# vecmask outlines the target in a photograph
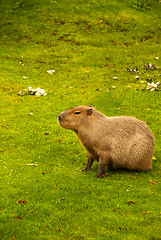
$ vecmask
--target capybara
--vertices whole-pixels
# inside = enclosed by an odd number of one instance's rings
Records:
[[[152,159],[154,151],[154,139],[153,135],[151,131],[145,123],[137,119],[132,117],[124,116],[108,117],[89,105],[90,106],[79,106],[71,108],[60,113],[58,117],[58,121],[60,125],[64,128],[72,130],[77,134],[80,140],[86,149],[88,154],[88,161],[86,167],[81,171],[86,171],[90,169],[92,165],[94,160],[99,160],[99,168],[97,177],[103,177],[107,168],[118,169],[126,169],[134,171],[146,171],[152,169]]]

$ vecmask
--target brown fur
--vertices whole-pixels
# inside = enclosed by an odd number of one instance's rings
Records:
[[[138,119],[131,117],[124,116],[114,117],[108,117],[96,110],[90,106],[79,106],[66,110],[59,114],[58,118],[59,124],[63,127],[67,129],[73,130],[78,136],[80,140],[86,149],[88,154],[88,162],[86,168],[81,171],[86,171],[90,169],[92,165],[94,160],[99,160],[99,166],[98,177],[102,177],[105,171],[108,167],[112,167],[114,169],[118,169],[122,168],[135,171],[144,171],[152,169],[152,159],[154,151],[154,138],[152,133],[146,124]]]

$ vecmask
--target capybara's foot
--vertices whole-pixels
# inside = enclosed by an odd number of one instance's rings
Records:
[[[97,178],[103,178],[107,176],[109,174],[107,173],[100,175],[98,173]]]
[[[100,175],[98,173],[97,178],[104,178],[106,176],[104,174]]]
[[[85,172],[89,169],[85,168],[80,171]]]

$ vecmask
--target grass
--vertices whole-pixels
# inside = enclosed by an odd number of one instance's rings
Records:
[[[160,15],[161,5],[158,1],[129,0],[99,1],[71,1],[35,0],[25,1],[1,0],[0,7],[0,43],[1,49],[0,54],[1,76],[0,93],[0,134],[1,138],[0,151],[0,177],[1,181],[0,192],[0,239],[44,240],[65,239],[144,239],[157,240],[161,239],[161,213],[160,202],[161,194],[160,179],[161,175],[160,158],[161,153],[160,126],[160,91],[151,92],[145,89],[146,85],[139,82],[154,78],[155,83],[160,80],[160,69],[152,70],[141,69],[143,65],[151,62],[161,68],[160,44],[161,38],[161,19]],[[122,171],[110,172],[105,179],[97,179],[98,163],[94,163],[91,171],[84,173],[80,171],[86,163],[86,153],[73,132],[61,128],[57,122],[57,117],[60,112],[72,106],[91,104],[108,116],[121,115],[128,115],[136,117],[146,122],[150,122],[149,126],[155,135],[155,158],[152,171],[144,173],[139,173]],[[38,98],[30,95],[20,96],[16,93],[20,90],[24,91],[28,86],[40,87],[46,90],[47,96]],[[127,67],[140,70],[139,80],[135,79],[136,75],[126,71]],[[53,68],[56,72],[52,76],[46,73]],[[27,163],[38,164],[35,166],[27,165]],[[112,77],[119,77],[115,81]],[[160,60],[155,60],[156,55]]]

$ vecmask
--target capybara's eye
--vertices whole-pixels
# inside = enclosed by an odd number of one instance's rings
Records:
[[[76,111],[76,112],[73,113],[77,115],[80,114],[80,111]]]

